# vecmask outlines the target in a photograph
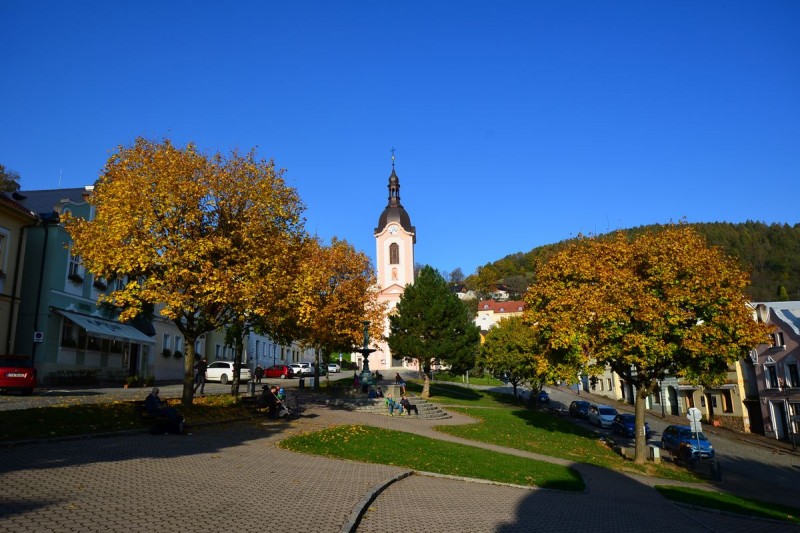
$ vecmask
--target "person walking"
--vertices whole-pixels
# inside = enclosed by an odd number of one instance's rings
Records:
[[[197,394],[198,388],[200,392],[200,396],[204,394],[204,386],[206,382],[206,372],[208,365],[208,360],[204,357],[195,365],[196,376],[195,374],[195,384],[193,392]]]
[[[256,382],[257,384],[261,384],[264,373],[264,368],[259,365],[257,365],[254,372],[255,374]]]

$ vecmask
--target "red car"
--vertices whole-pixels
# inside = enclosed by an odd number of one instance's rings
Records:
[[[264,370],[264,377],[269,378],[281,378],[281,379],[294,377],[293,370],[289,366],[285,365],[275,365],[270,367],[269,367]]]
[[[0,356],[0,390],[10,391],[11,390],[18,390],[27,395],[32,394],[36,383],[36,371],[30,358],[23,356]]]

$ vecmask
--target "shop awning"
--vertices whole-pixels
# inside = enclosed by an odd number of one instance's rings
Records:
[[[53,309],[90,333],[95,336],[114,339],[123,339],[138,342],[154,343],[154,339],[148,336],[131,326],[115,321],[103,319],[96,317],[72,312],[59,309]]]

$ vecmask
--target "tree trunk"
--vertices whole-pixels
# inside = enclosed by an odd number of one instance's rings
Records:
[[[318,391],[320,388],[320,371],[321,351],[318,347],[315,351],[315,369],[313,381],[313,390]]]
[[[240,386],[241,362],[243,351],[243,345],[244,333],[241,335],[237,335],[235,340],[234,353],[234,373],[231,385],[231,394],[234,398],[238,398]]]
[[[194,390],[194,372],[195,344],[196,338],[192,338],[184,334],[185,340],[184,369],[184,375],[182,397],[182,405],[187,406],[191,406],[193,402]]]
[[[636,391],[635,412],[635,453],[634,464],[644,464],[647,459],[647,445],[645,429],[646,402],[649,390],[645,388],[640,388]]]

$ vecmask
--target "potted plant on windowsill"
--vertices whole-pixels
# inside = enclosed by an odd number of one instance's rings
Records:
[[[107,285],[102,280],[98,279],[97,279],[93,282],[93,286],[97,289],[103,291],[107,289]]]
[[[182,352],[178,350],[176,350],[173,354],[173,356],[177,359],[181,359],[183,356]]]
[[[162,356],[166,358],[170,357],[171,354],[172,356],[172,352],[167,348],[164,348],[162,351]]]
[[[69,278],[67,279],[73,283],[73,284],[80,285],[83,283],[83,277],[77,274],[69,274],[67,278]]]

